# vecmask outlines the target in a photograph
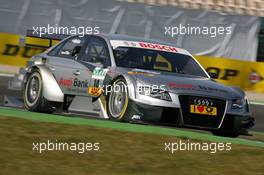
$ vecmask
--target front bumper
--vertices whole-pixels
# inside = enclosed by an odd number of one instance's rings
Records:
[[[182,112],[180,108],[167,107],[155,106],[145,104],[131,100],[130,101],[129,106],[133,109],[134,113],[127,117],[127,121],[131,121],[133,116],[135,115],[140,117],[141,122],[148,123],[153,123],[173,125],[192,128],[210,130],[218,130],[230,132],[234,132],[242,134],[246,134],[248,129],[252,128],[254,125],[254,118],[250,116],[245,116],[235,115],[225,114],[224,118],[219,127],[211,128],[213,127],[206,127],[196,124],[191,125],[187,125],[183,122],[184,115],[183,117]],[[207,122],[205,117],[204,121],[200,121],[203,122]]]
[[[247,134],[248,130],[254,126],[254,121],[255,121],[253,117],[249,116],[245,116],[233,115],[226,114],[226,115],[222,124],[220,128],[220,130],[227,132],[234,132],[242,134]]]

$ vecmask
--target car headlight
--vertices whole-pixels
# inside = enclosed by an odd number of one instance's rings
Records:
[[[164,90],[158,89],[152,89],[151,87],[145,86],[147,87],[140,87],[138,92],[140,93],[138,94],[149,96],[153,98],[154,98],[167,101],[172,101],[172,100],[168,92]]]
[[[232,109],[241,109],[247,106],[248,102],[247,103],[247,98],[246,97],[241,99],[236,99],[232,100]]]

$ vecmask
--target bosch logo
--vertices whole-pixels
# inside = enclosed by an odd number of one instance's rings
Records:
[[[210,107],[214,105],[213,101],[209,99],[203,99],[198,98],[194,99],[194,104],[200,106],[206,106]]]

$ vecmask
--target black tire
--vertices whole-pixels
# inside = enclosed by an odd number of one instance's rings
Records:
[[[41,75],[39,71],[40,70],[33,70],[31,74],[29,75],[25,84],[23,95],[24,103],[25,108],[30,111],[35,112],[52,113],[53,111],[48,102],[43,96],[42,91],[43,93],[43,83]]]
[[[125,118],[128,108],[129,104],[129,100],[127,84],[124,78],[121,77],[114,81],[114,82],[111,87],[111,91],[107,96],[107,112],[110,119],[116,121],[124,121],[126,117]],[[120,91],[118,91],[118,88],[113,88],[119,86],[120,86]],[[119,105],[121,106],[118,106]]]
[[[213,135],[225,137],[228,137],[235,138],[239,136],[239,134],[235,132],[230,132],[216,131],[212,131]]]

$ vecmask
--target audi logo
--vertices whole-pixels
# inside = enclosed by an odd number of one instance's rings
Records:
[[[194,104],[200,106],[208,106],[209,107],[214,105],[213,101],[209,99],[205,99],[195,98],[194,100]]]

